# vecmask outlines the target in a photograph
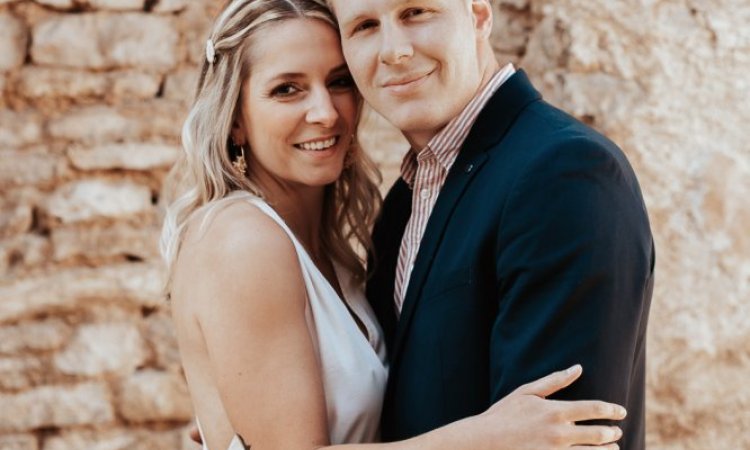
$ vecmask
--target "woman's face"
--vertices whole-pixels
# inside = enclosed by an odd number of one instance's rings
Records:
[[[249,144],[248,166],[261,183],[270,176],[276,182],[289,187],[308,186],[324,186],[337,180],[342,171],[345,157],[355,131],[358,109],[358,95],[343,57],[337,31],[323,21],[314,19],[292,19],[270,25],[256,32],[250,51],[251,65],[249,78],[244,82],[241,97],[241,114],[232,135],[236,142]]]

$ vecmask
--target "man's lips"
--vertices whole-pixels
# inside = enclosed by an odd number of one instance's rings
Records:
[[[389,79],[384,82],[381,86],[396,93],[407,91],[418,86],[432,74],[435,70],[432,70],[425,73]]]

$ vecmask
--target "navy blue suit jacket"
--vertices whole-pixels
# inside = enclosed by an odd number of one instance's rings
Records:
[[[544,101],[521,70],[502,85],[478,117],[440,193],[425,230],[399,320],[394,313],[394,277],[400,243],[411,208],[411,190],[401,178],[392,186],[374,230],[367,295],[385,331],[391,367],[382,416],[382,436],[385,441],[404,439],[482,411],[524,383],[580,362],[585,369],[582,378],[555,397],[569,399],[600,399],[621,404],[628,409],[620,445],[623,450],[644,449],[644,394],[646,327],[653,284],[654,250],[648,217],[635,174],[621,150],[608,139]]]

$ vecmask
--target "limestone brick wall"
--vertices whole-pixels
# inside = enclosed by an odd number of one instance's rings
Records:
[[[156,249],[160,216],[159,198],[164,175],[179,152],[179,130],[190,100],[207,27],[219,0],[0,0],[0,371],[0,449],[191,449],[183,434],[192,414],[166,305],[160,294],[162,274]],[[747,136],[750,53],[750,3],[743,0],[605,0],[492,0],[496,10],[495,49],[500,58],[523,67],[549,100],[606,133],[624,148],[639,175],[656,237],[659,273],[650,322],[648,381],[648,448],[664,450],[750,448],[750,391],[745,380],[750,372],[750,238],[746,230],[750,225],[750,147]],[[374,113],[365,115],[364,143],[381,165],[387,182],[394,179],[405,142]]]

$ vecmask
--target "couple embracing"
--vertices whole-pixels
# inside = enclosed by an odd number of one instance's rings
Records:
[[[350,449],[644,449],[645,328],[653,285],[654,251],[647,215],[635,174],[621,151],[609,140],[544,101],[521,70],[498,63],[491,48],[492,6],[489,0],[234,0],[227,3],[212,27],[194,104],[183,129],[184,156],[173,172],[185,189],[168,207],[161,247],[169,268],[169,289],[182,360],[204,449]],[[381,204],[376,183],[378,173],[357,142],[357,124],[364,101],[402,131],[411,146],[402,163],[401,174]]]

